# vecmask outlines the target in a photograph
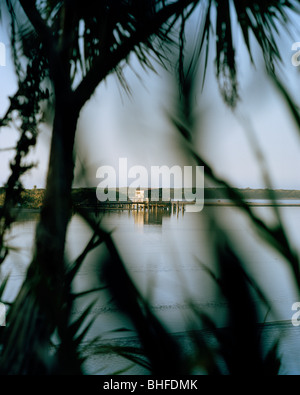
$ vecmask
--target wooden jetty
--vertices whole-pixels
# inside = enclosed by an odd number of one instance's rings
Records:
[[[185,206],[188,204],[194,204],[194,202],[176,201],[169,201],[165,202],[161,201],[157,202],[145,201],[136,202],[130,201],[117,201],[115,202],[111,201],[101,202],[97,201],[93,203],[84,204],[83,208],[90,209],[97,211],[125,210],[132,211],[144,211],[167,210],[174,213],[182,211],[183,213],[185,210]]]

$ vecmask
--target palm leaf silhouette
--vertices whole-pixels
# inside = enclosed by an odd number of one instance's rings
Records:
[[[72,211],[71,195],[74,167],[73,149],[78,118],[82,108],[94,93],[96,88],[110,73],[116,72],[122,83],[126,86],[122,72],[125,65],[129,63],[131,54],[135,54],[142,65],[147,68],[152,67],[149,56],[153,53],[160,62],[164,59],[164,45],[177,44],[179,48],[179,72],[183,76],[184,34],[187,20],[193,12],[199,12],[202,16],[196,50],[192,62],[198,61],[204,49],[207,68],[209,44],[213,36],[216,42],[216,72],[222,96],[227,104],[234,108],[238,100],[238,81],[232,15],[234,9],[248,51],[252,60],[251,35],[255,38],[262,51],[267,69],[273,71],[275,63],[281,59],[275,40],[279,23],[286,24],[289,10],[299,11],[299,2],[283,0],[253,1],[213,0],[105,0],[99,1],[59,0],[5,0],[11,19],[11,43],[19,87],[0,125],[11,125],[14,111],[23,122],[10,179],[6,205],[2,213],[4,227],[1,231],[0,245],[3,249],[3,234],[12,222],[11,210],[18,201],[22,187],[20,177],[33,165],[27,166],[24,160],[31,146],[35,145],[41,110],[41,103],[46,100],[55,107],[50,157],[45,198],[36,235],[35,252],[24,283],[9,313],[7,330],[3,339],[3,349],[1,353],[2,371],[6,373],[53,373],[55,362],[49,358],[48,348],[51,336],[60,324],[62,306],[69,303],[70,292],[64,254],[66,234]],[[154,329],[165,336],[163,330],[157,322]],[[141,330],[145,330],[145,321],[140,317]],[[125,274],[120,265],[120,273],[125,279]],[[77,355],[73,348],[65,347],[72,350],[72,356]],[[138,302],[132,306],[138,311]],[[49,84],[49,92],[44,88]],[[269,232],[273,238],[275,232]],[[244,204],[245,211],[250,212]],[[30,131],[30,139],[26,137]],[[284,238],[282,245],[286,247]]]

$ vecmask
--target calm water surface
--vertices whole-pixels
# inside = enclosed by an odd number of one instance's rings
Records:
[[[263,333],[266,345],[270,345],[279,336],[281,340],[282,374],[300,374],[300,327],[293,327],[291,323],[292,311],[292,304],[300,300],[287,264],[284,259],[262,241],[248,220],[237,207],[208,206],[200,213],[173,213],[161,211],[151,213],[119,211],[104,213],[101,226],[112,232],[113,238],[127,269],[137,286],[150,303],[154,312],[158,315],[170,332],[184,343],[186,340],[185,331],[202,329],[197,325],[190,325],[189,300],[193,301],[221,327],[225,325],[226,304],[215,284],[203,269],[200,262],[215,271],[216,267],[214,257],[214,240],[218,237],[217,228],[223,229],[232,241],[248,272],[256,281],[265,294],[272,307],[272,311],[267,315],[265,328]],[[14,225],[8,240],[12,250],[2,269],[1,277],[10,272],[10,281],[4,298],[9,301],[13,300],[22,282],[32,251],[34,232],[39,213],[23,211]],[[118,314],[112,304],[108,295],[103,293],[99,297],[92,314],[97,314],[97,319],[89,334],[89,338],[101,333],[104,341],[135,342],[134,332],[120,334],[114,330],[124,327],[131,329],[130,324]],[[74,285],[75,291],[82,291],[98,286],[101,281],[99,273],[99,264],[107,252],[104,245],[92,253],[81,268]],[[67,243],[67,255],[70,263],[80,254],[91,236],[91,231],[82,219],[76,216],[71,220]],[[280,207],[279,211],[292,245],[296,247],[300,245],[300,207]],[[271,207],[255,207],[257,214],[271,225],[274,215]],[[79,314],[90,301],[91,296],[77,304],[74,315]],[[120,362],[110,360],[102,373],[110,373],[113,365],[117,367]],[[263,323],[267,310],[256,298],[261,312],[259,321]],[[240,315],[248,313],[242,310]]]

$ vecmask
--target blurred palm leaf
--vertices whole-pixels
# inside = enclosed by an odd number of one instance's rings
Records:
[[[252,63],[254,63],[254,48],[251,39],[255,39],[262,51],[266,67],[268,71],[273,73],[275,70],[275,65],[281,61],[280,52],[277,43],[277,39],[280,33],[279,29],[282,25],[284,29],[288,29],[289,15],[291,11],[299,13],[299,2],[295,0],[265,0],[261,1],[243,0],[215,0],[213,1],[200,1],[201,16],[196,49],[192,58],[192,63],[197,63],[202,52],[205,52],[204,80],[208,63],[208,53],[211,48],[211,41],[215,36],[216,56],[215,60],[216,66],[216,73],[218,80],[221,94],[226,103],[231,107],[235,107],[239,99],[235,43],[239,27],[242,33],[243,39]],[[237,26],[235,26],[235,20],[237,20]]]
[[[187,369],[182,351],[180,347],[167,331],[164,326],[152,311],[149,304],[137,288],[130,276],[122,260],[110,234],[101,229],[97,223],[91,215],[82,210],[78,210],[81,216],[105,243],[110,255],[110,259],[106,262],[101,262],[102,266],[102,276],[114,301],[122,313],[126,315],[132,322],[140,339],[141,344],[144,350],[144,354],[148,360],[153,374],[187,374]],[[127,355],[127,351],[120,355],[124,356]],[[117,351],[116,347],[113,352]],[[101,348],[97,350],[101,352]]]
[[[4,303],[3,302],[2,298],[6,288],[9,278],[10,275],[7,275],[2,281],[0,285],[0,302]]]
[[[251,291],[251,284],[240,260],[235,253],[233,247],[226,242],[223,244],[221,236],[218,240],[217,252],[221,276],[220,286],[223,294],[228,302],[229,318],[228,325],[228,329],[221,334],[221,351],[227,364],[229,372],[234,375],[249,374],[259,375],[266,374],[278,375],[277,364],[271,357],[273,356],[277,362],[277,355],[271,352],[265,361],[263,346],[262,348],[261,330],[258,327],[258,313],[256,304]]]
[[[254,280],[249,277],[244,268],[242,262],[235,252],[234,247],[226,239],[224,232],[219,230],[217,234],[216,249],[216,257],[220,274],[218,278],[208,267],[203,266],[205,270],[216,282],[227,303],[227,322],[225,328],[218,328],[212,320],[205,314],[197,309],[197,307],[191,304],[192,309],[207,329],[211,332],[216,340],[218,345],[214,356],[206,361],[208,373],[211,366],[214,366],[214,372],[218,372],[217,368],[218,355],[225,364],[221,369],[222,374],[239,375],[278,375],[281,363],[278,353],[279,340],[275,340],[273,345],[269,350],[265,350],[265,346],[262,336],[263,326],[259,325],[259,310],[258,303],[255,299],[256,295],[264,306],[270,309],[269,305],[261,291],[257,286]],[[200,332],[194,335],[199,338],[202,344],[207,343]],[[205,348],[210,348],[206,344]]]

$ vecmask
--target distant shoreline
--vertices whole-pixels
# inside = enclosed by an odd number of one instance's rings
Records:
[[[273,207],[271,206],[292,207],[296,207],[300,206],[300,190],[280,190],[258,189],[252,189],[248,188],[244,189],[233,188],[233,191],[238,193],[241,198],[247,205],[252,206]],[[230,199],[226,188],[205,188],[204,193],[204,206],[241,206],[241,203]],[[102,204],[97,199],[96,192],[96,188],[73,188],[72,193],[73,204],[84,208],[93,207],[97,207],[100,209]],[[35,189],[25,189],[21,195],[21,201],[18,208],[27,209],[39,209],[42,207],[45,190],[43,189],[33,188]],[[144,189],[145,193],[149,195],[153,191],[157,192],[161,202],[164,190],[160,188],[155,190]],[[179,191],[171,187],[170,192],[170,199],[174,202]],[[3,206],[5,195],[5,188],[0,188],[0,206]],[[116,198],[124,201],[122,190],[116,188]],[[270,199],[275,196],[276,200]],[[184,197],[183,191],[181,191]]]
[[[248,205],[248,206],[267,207],[300,207],[300,200],[298,199],[294,199],[278,200],[274,201],[270,200],[266,200],[262,201],[261,199],[254,199],[250,200],[244,200],[244,203]],[[242,204],[235,201],[230,200],[214,199],[206,199],[204,202],[204,206],[233,206],[235,207],[242,206]]]

